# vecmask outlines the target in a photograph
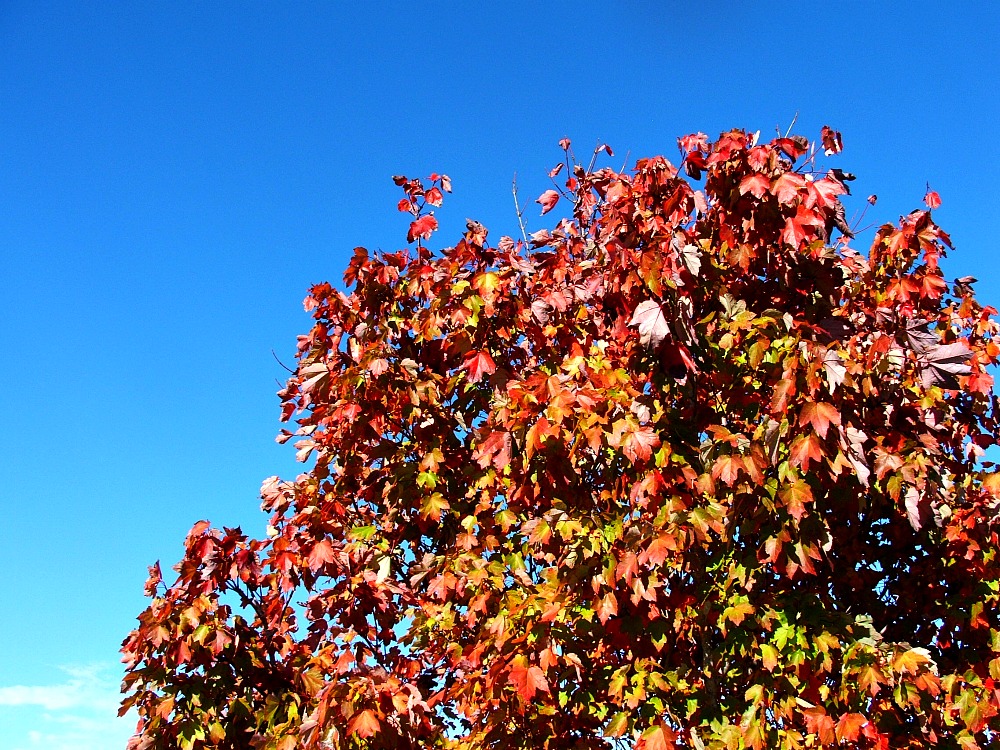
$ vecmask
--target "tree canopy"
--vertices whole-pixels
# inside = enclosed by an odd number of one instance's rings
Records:
[[[952,242],[932,218],[941,198],[928,190],[925,207],[878,228],[866,253],[854,248],[844,206],[853,175],[825,162],[843,158],[841,134],[825,127],[815,143],[794,135],[763,142],[743,131],[681,137],[679,163],[655,156],[622,171],[598,166],[613,155],[604,145],[579,163],[566,139],[541,211],[568,210],[551,228],[489,241],[487,228],[472,220],[456,244],[434,251],[435,213],[452,187],[447,177],[393,178],[404,194],[397,209],[411,214],[406,249],[376,254],[357,247],[341,288],[318,283],[304,301],[315,323],[298,341],[297,367],[280,394],[286,439],[309,468],[292,481],[269,478],[260,493],[271,524],[263,540],[201,521],[191,530],[172,584],[151,567],[146,591],[152,600],[124,644],[126,701],[141,717],[132,750],[211,748],[492,748],[710,749],[987,747],[1000,732],[1000,478],[985,451],[998,443],[997,405],[988,368],[998,359],[996,310],[976,302],[970,277],[949,281],[940,265]]]

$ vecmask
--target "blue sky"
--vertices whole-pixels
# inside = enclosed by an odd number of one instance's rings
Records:
[[[491,228],[493,237],[517,232],[509,184],[517,171],[522,198],[532,200],[547,187],[546,171],[559,159],[558,138],[569,136],[581,152],[601,139],[615,148],[615,164],[660,152],[674,158],[678,134],[743,127],[768,135],[799,113],[796,130],[814,138],[824,123],[843,131],[846,149],[836,164],[858,175],[849,217],[871,192],[880,196],[868,219],[891,220],[919,205],[927,181],[944,199],[937,216],[958,246],[945,271],[978,276],[981,299],[1000,303],[992,230],[1000,223],[1000,152],[992,139],[1000,114],[994,77],[1000,12],[989,4],[850,2],[813,4],[704,2],[374,3],[83,3],[4,0],[0,6],[0,357],[0,602],[0,750],[121,748],[130,727],[111,718],[119,674],[117,648],[142,607],[146,565],[161,558],[166,569],[179,557],[183,535],[199,517],[261,533],[257,492],[263,477],[298,473],[291,446],[277,446],[277,383],[285,374],[272,355],[291,361],[296,337],[310,325],[300,303],[310,283],[338,279],[355,245],[393,250],[405,244],[406,225],[390,175],[447,172],[456,190],[439,211],[445,243],[473,216]],[[545,226],[532,207],[528,230]]]

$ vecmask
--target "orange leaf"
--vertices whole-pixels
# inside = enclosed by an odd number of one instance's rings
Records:
[[[745,471],[745,465],[742,457],[737,455],[724,455],[718,457],[712,469],[712,478],[719,479],[725,484],[732,486],[737,479],[740,471]]]
[[[380,728],[380,723],[374,711],[370,709],[366,709],[354,715],[348,725],[347,733],[352,734],[356,733],[362,739],[369,737],[377,733]]]
[[[603,625],[614,615],[618,614],[618,605],[616,595],[612,592],[608,592],[598,603],[596,610],[598,617]]]
[[[858,738],[861,727],[868,721],[864,715],[857,713],[849,713],[843,715],[836,724],[835,733],[838,741],[855,742]]]
[[[799,425],[811,424],[816,433],[821,437],[825,439],[831,423],[839,426],[841,422],[840,413],[833,405],[825,402],[810,402],[803,406],[799,416]]]
[[[820,438],[815,434],[800,434],[793,442],[791,446],[789,462],[794,466],[801,467],[804,471],[808,470],[810,461],[814,461],[819,462],[823,456],[823,450],[820,442]]]
[[[789,513],[796,521],[800,520],[805,514],[805,503],[814,501],[813,495],[810,487],[804,480],[798,480],[780,491],[779,496]]]
[[[669,750],[669,747],[675,745],[676,735],[671,729],[661,724],[650,728],[644,731],[641,737],[645,750]]]
[[[806,709],[803,713],[804,718],[808,731],[819,739],[820,743],[825,745],[834,743],[836,739],[835,734],[835,725],[831,717],[827,714],[823,708],[817,707]]]

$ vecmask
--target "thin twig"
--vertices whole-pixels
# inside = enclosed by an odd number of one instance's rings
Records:
[[[799,113],[797,110],[792,120],[785,133],[784,137],[787,138],[789,135],[797,120]]]
[[[630,154],[630,150],[631,149],[627,150],[623,161],[623,165],[621,169],[620,168],[620,173],[624,173],[627,167],[628,161]]]
[[[525,245],[529,244],[528,243],[525,225],[523,219],[523,212],[519,205],[517,191],[516,180],[517,176],[515,171],[512,183],[512,192],[519,225]]]
[[[284,364],[277,356],[273,348],[271,351],[272,355],[278,364],[287,371],[292,374],[296,374],[296,370],[293,370]]]
[[[587,174],[591,174],[596,163],[597,155],[600,153],[602,144],[599,138],[597,144],[592,155],[591,160],[586,170]]]

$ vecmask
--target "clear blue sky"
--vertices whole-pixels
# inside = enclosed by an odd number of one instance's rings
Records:
[[[868,217],[890,221],[918,206],[928,180],[945,201],[937,216],[958,246],[945,271],[980,276],[980,297],[1000,303],[994,232],[1000,221],[1000,152],[994,139],[1000,112],[995,80],[1000,12],[990,3],[954,5],[927,2],[755,3],[699,2],[355,3],[199,2],[85,3],[3,0],[0,11],[0,510],[0,750],[117,748],[129,729],[108,719],[119,675],[117,648],[144,604],[141,589],[149,562],[176,562],[184,534],[199,517],[260,532],[257,491],[264,476],[297,473],[291,446],[277,447],[277,384],[285,374],[270,352],[290,362],[296,336],[310,325],[300,303],[310,282],[338,279],[355,245],[394,250],[405,242],[406,220],[396,210],[392,174],[449,173],[456,191],[439,212],[444,243],[472,216],[500,235],[517,231],[509,184],[517,171],[523,197],[532,200],[547,187],[545,173],[559,158],[558,139],[569,135],[582,150],[602,139],[620,156],[676,155],[676,136],[699,129],[713,135],[736,125],[768,134],[800,112],[796,130],[814,138],[826,122],[843,132],[846,149],[837,164],[858,175],[848,217],[875,191],[880,201]],[[532,207],[528,229],[544,226]]]

